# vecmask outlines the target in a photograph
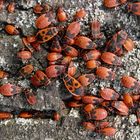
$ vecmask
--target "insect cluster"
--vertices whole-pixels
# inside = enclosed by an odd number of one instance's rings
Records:
[[[93,20],[90,24],[90,36],[83,35],[80,33],[81,29],[81,22],[88,12],[83,8],[78,10],[75,14],[72,22],[67,25],[63,24],[55,26],[53,22],[56,20],[60,23],[66,23],[68,19],[68,15],[64,11],[63,7],[58,7],[55,18],[52,7],[47,4],[36,4],[33,9],[34,13],[38,15],[38,17],[35,22],[36,27],[38,31],[35,35],[27,36],[22,35],[22,40],[25,47],[17,53],[17,58],[26,63],[26,65],[19,70],[19,76],[30,79],[31,84],[36,88],[43,86],[47,86],[56,78],[62,79],[68,94],[71,94],[71,98],[65,102],[68,107],[73,108],[80,108],[84,115],[85,120],[82,124],[86,129],[101,133],[107,136],[112,136],[116,133],[116,129],[110,126],[109,122],[104,120],[110,115],[115,114],[126,116],[132,111],[137,114],[138,123],[140,123],[140,82],[136,79],[130,76],[125,75],[120,79],[122,87],[130,89],[137,92],[137,94],[131,93],[124,93],[122,96],[110,87],[107,87],[99,90],[98,97],[89,93],[85,93],[85,89],[92,83],[94,83],[95,78],[102,80],[112,81],[115,80],[115,72],[107,67],[115,67],[122,66],[121,57],[134,48],[134,44],[128,34],[123,30],[118,31],[108,40],[102,49],[98,48],[98,46],[95,42],[100,39],[105,35],[101,31],[101,23],[97,20]],[[37,100],[35,95],[32,89],[26,89],[10,83],[7,83],[0,86],[0,93],[4,96],[9,97],[23,92],[29,104],[32,105],[36,104]],[[35,51],[40,51],[44,44],[49,45],[48,52],[46,56],[46,61],[48,61],[48,66],[43,70],[34,71],[34,66],[28,63]],[[21,112],[16,116],[23,118],[47,118],[46,112],[36,111],[29,111],[27,112]],[[135,2],[127,4],[127,10],[136,15],[140,15],[140,2]],[[4,29],[10,35],[18,35],[23,34],[21,30],[17,28],[12,24],[7,24]],[[104,6],[108,8],[113,8],[122,4],[126,3],[126,0],[122,0],[118,1],[114,0],[104,0]],[[14,114],[7,112],[0,112],[0,119],[8,119],[13,118]],[[10,3],[7,8],[10,13],[15,11],[15,3]],[[84,72],[80,72],[80,68],[76,67],[75,62],[79,63],[84,62]],[[0,79],[8,77],[8,73],[2,70],[0,72]],[[57,112],[53,112],[52,118],[59,121],[60,117]],[[0,10],[2,7],[2,0],[0,4]]]

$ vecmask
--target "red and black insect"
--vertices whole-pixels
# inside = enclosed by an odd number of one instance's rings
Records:
[[[83,85],[81,86],[87,86],[93,82],[95,78],[94,74],[84,74],[80,76],[79,76],[77,80]]]
[[[87,13],[85,9],[83,8],[78,10],[77,10],[74,16],[75,20],[79,20],[85,17]]]
[[[103,35],[100,31],[100,26],[101,26],[99,21],[97,20],[95,20],[91,22],[91,34],[93,39],[99,39],[103,37]]]
[[[83,122],[83,127],[87,130],[95,131],[94,130],[96,129],[95,125],[91,122]]]
[[[95,49],[96,48],[96,44],[89,38],[85,36],[77,36],[74,41],[74,44],[83,49]]]
[[[27,89],[23,91],[25,92],[24,93],[27,100],[30,105],[32,105],[36,104],[37,100],[35,94],[31,91],[33,90]]]
[[[123,96],[123,100],[126,105],[130,108],[134,106],[133,98],[132,97],[129,93],[125,93]]]
[[[7,24],[9,25],[6,25],[4,29],[5,29],[6,32],[11,35],[18,35],[20,33],[18,29],[13,25]]]
[[[108,115],[107,111],[105,109],[101,108],[95,108],[95,109],[91,107],[91,110],[90,108],[88,113],[86,109],[85,111],[87,118],[87,119],[92,120],[97,120],[95,121],[100,120],[101,120],[105,119]]]
[[[78,51],[73,47],[68,45],[67,44],[63,50],[66,55],[72,57],[77,57],[78,55]]]
[[[101,57],[102,61],[110,65],[121,65],[122,63],[121,58],[110,52],[105,52],[103,53],[102,53]]]
[[[62,54],[60,53],[55,52],[51,52],[47,54],[47,60],[51,61],[53,61],[51,62],[56,61],[62,58]]]
[[[12,2],[8,4],[10,5],[7,6],[7,9],[9,13],[13,13],[15,10],[15,4],[16,3]]]
[[[108,8],[113,8],[118,6],[127,2],[127,0],[104,0],[104,6]]]
[[[9,112],[0,112],[0,120],[3,119],[1,120],[6,119],[12,119],[13,117],[13,115]]]
[[[112,107],[113,107],[118,110],[121,115],[128,115],[129,111],[128,107],[126,105],[123,101],[113,101],[112,103]]]
[[[45,72],[46,72],[47,77],[50,78],[55,78],[59,76],[63,73],[65,72],[65,66],[63,65],[52,65],[48,67],[47,67]]]
[[[19,73],[23,76],[26,76],[31,74],[34,69],[33,65],[29,64],[27,65],[26,65],[20,69]]]
[[[113,36],[111,40],[107,42],[106,49],[108,51],[120,56],[121,54],[122,56],[125,52],[130,51],[134,48],[134,44],[132,40],[129,38],[128,39],[128,35],[125,31],[121,30],[114,35]]]
[[[82,102],[86,104],[91,104],[95,105],[99,104],[103,102],[103,99],[101,98],[99,98],[95,96],[91,96],[85,95],[86,96],[82,96]]]
[[[57,10],[57,18],[59,22],[65,22],[67,20],[67,16],[65,12],[62,7],[59,7]]]
[[[42,14],[47,13],[50,11],[51,11],[52,8],[48,3],[42,4],[37,3],[33,8],[34,13],[38,14]]]
[[[53,38],[52,43],[50,47],[50,50],[54,52],[61,53],[62,52],[62,48],[59,41],[58,37],[57,36]]]
[[[65,37],[64,38],[64,42],[67,42],[65,43],[70,42],[68,41],[74,38],[79,34],[80,30],[80,23],[76,21],[71,23],[70,23],[67,28]]]
[[[77,69],[77,67],[75,66],[73,61],[71,61],[68,67],[68,74],[73,77],[76,73]]]
[[[138,81],[134,78],[130,76],[124,75],[123,77],[122,75],[121,82],[122,86],[123,86],[130,89],[137,91],[140,91],[140,82]]]
[[[41,85],[48,86],[50,84],[50,80],[44,72],[40,70],[37,70],[35,74],[31,79],[32,84],[35,86],[43,86]]]
[[[92,60],[90,60],[86,62],[86,66],[88,70],[89,68],[91,70],[97,68],[99,65],[100,67],[101,62],[100,64],[100,61]]]
[[[63,79],[63,81],[67,89],[72,95],[76,96],[80,96],[84,94],[84,89],[82,85],[74,78],[71,76],[67,74],[64,74]]]
[[[119,98],[119,94],[112,89],[108,88],[103,88],[105,89],[101,89],[99,92],[102,98],[106,100],[117,100]]]
[[[140,2],[132,2],[134,3],[130,3],[127,5],[127,9],[129,13],[130,12],[138,16],[140,16]]]
[[[101,54],[102,53],[98,50],[90,50],[90,51],[86,53],[83,55],[83,59],[86,61],[91,60],[96,60],[100,58]]]
[[[22,50],[24,51],[20,51],[17,53],[17,57],[21,59],[22,60],[26,60],[31,59],[32,55],[33,54],[29,51],[26,51]]]
[[[5,96],[13,96],[13,95],[21,93],[21,87],[8,83],[6,84],[2,84],[4,85],[0,86],[0,94],[4,95]]]
[[[105,67],[100,66],[100,68],[99,66],[96,70],[96,75],[100,78],[106,80],[114,80],[115,78],[115,73],[109,69]]]
[[[4,0],[1,0],[0,3],[0,12],[3,8],[4,4]]]
[[[58,29],[55,27],[49,27],[51,28],[46,28],[38,31],[36,35],[37,41],[37,42],[42,43],[44,43],[50,40],[55,36],[58,34]]]
[[[6,77],[8,77],[8,73],[2,70],[0,70],[0,79],[2,79]]]
[[[128,38],[128,34],[124,31],[122,30],[118,32],[114,35],[113,36],[111,40],[109,41],[108,42],[106,48],[108,51],[118,55],[122,55],[123,53],[123,45],[127,39]]]
[[[51,12],[47,12],[49,13],[43,14],[39,17],[36,19],[35,23],[37,28],[42,29],[48,27],[51,23],[53,19],[53,16]]]

